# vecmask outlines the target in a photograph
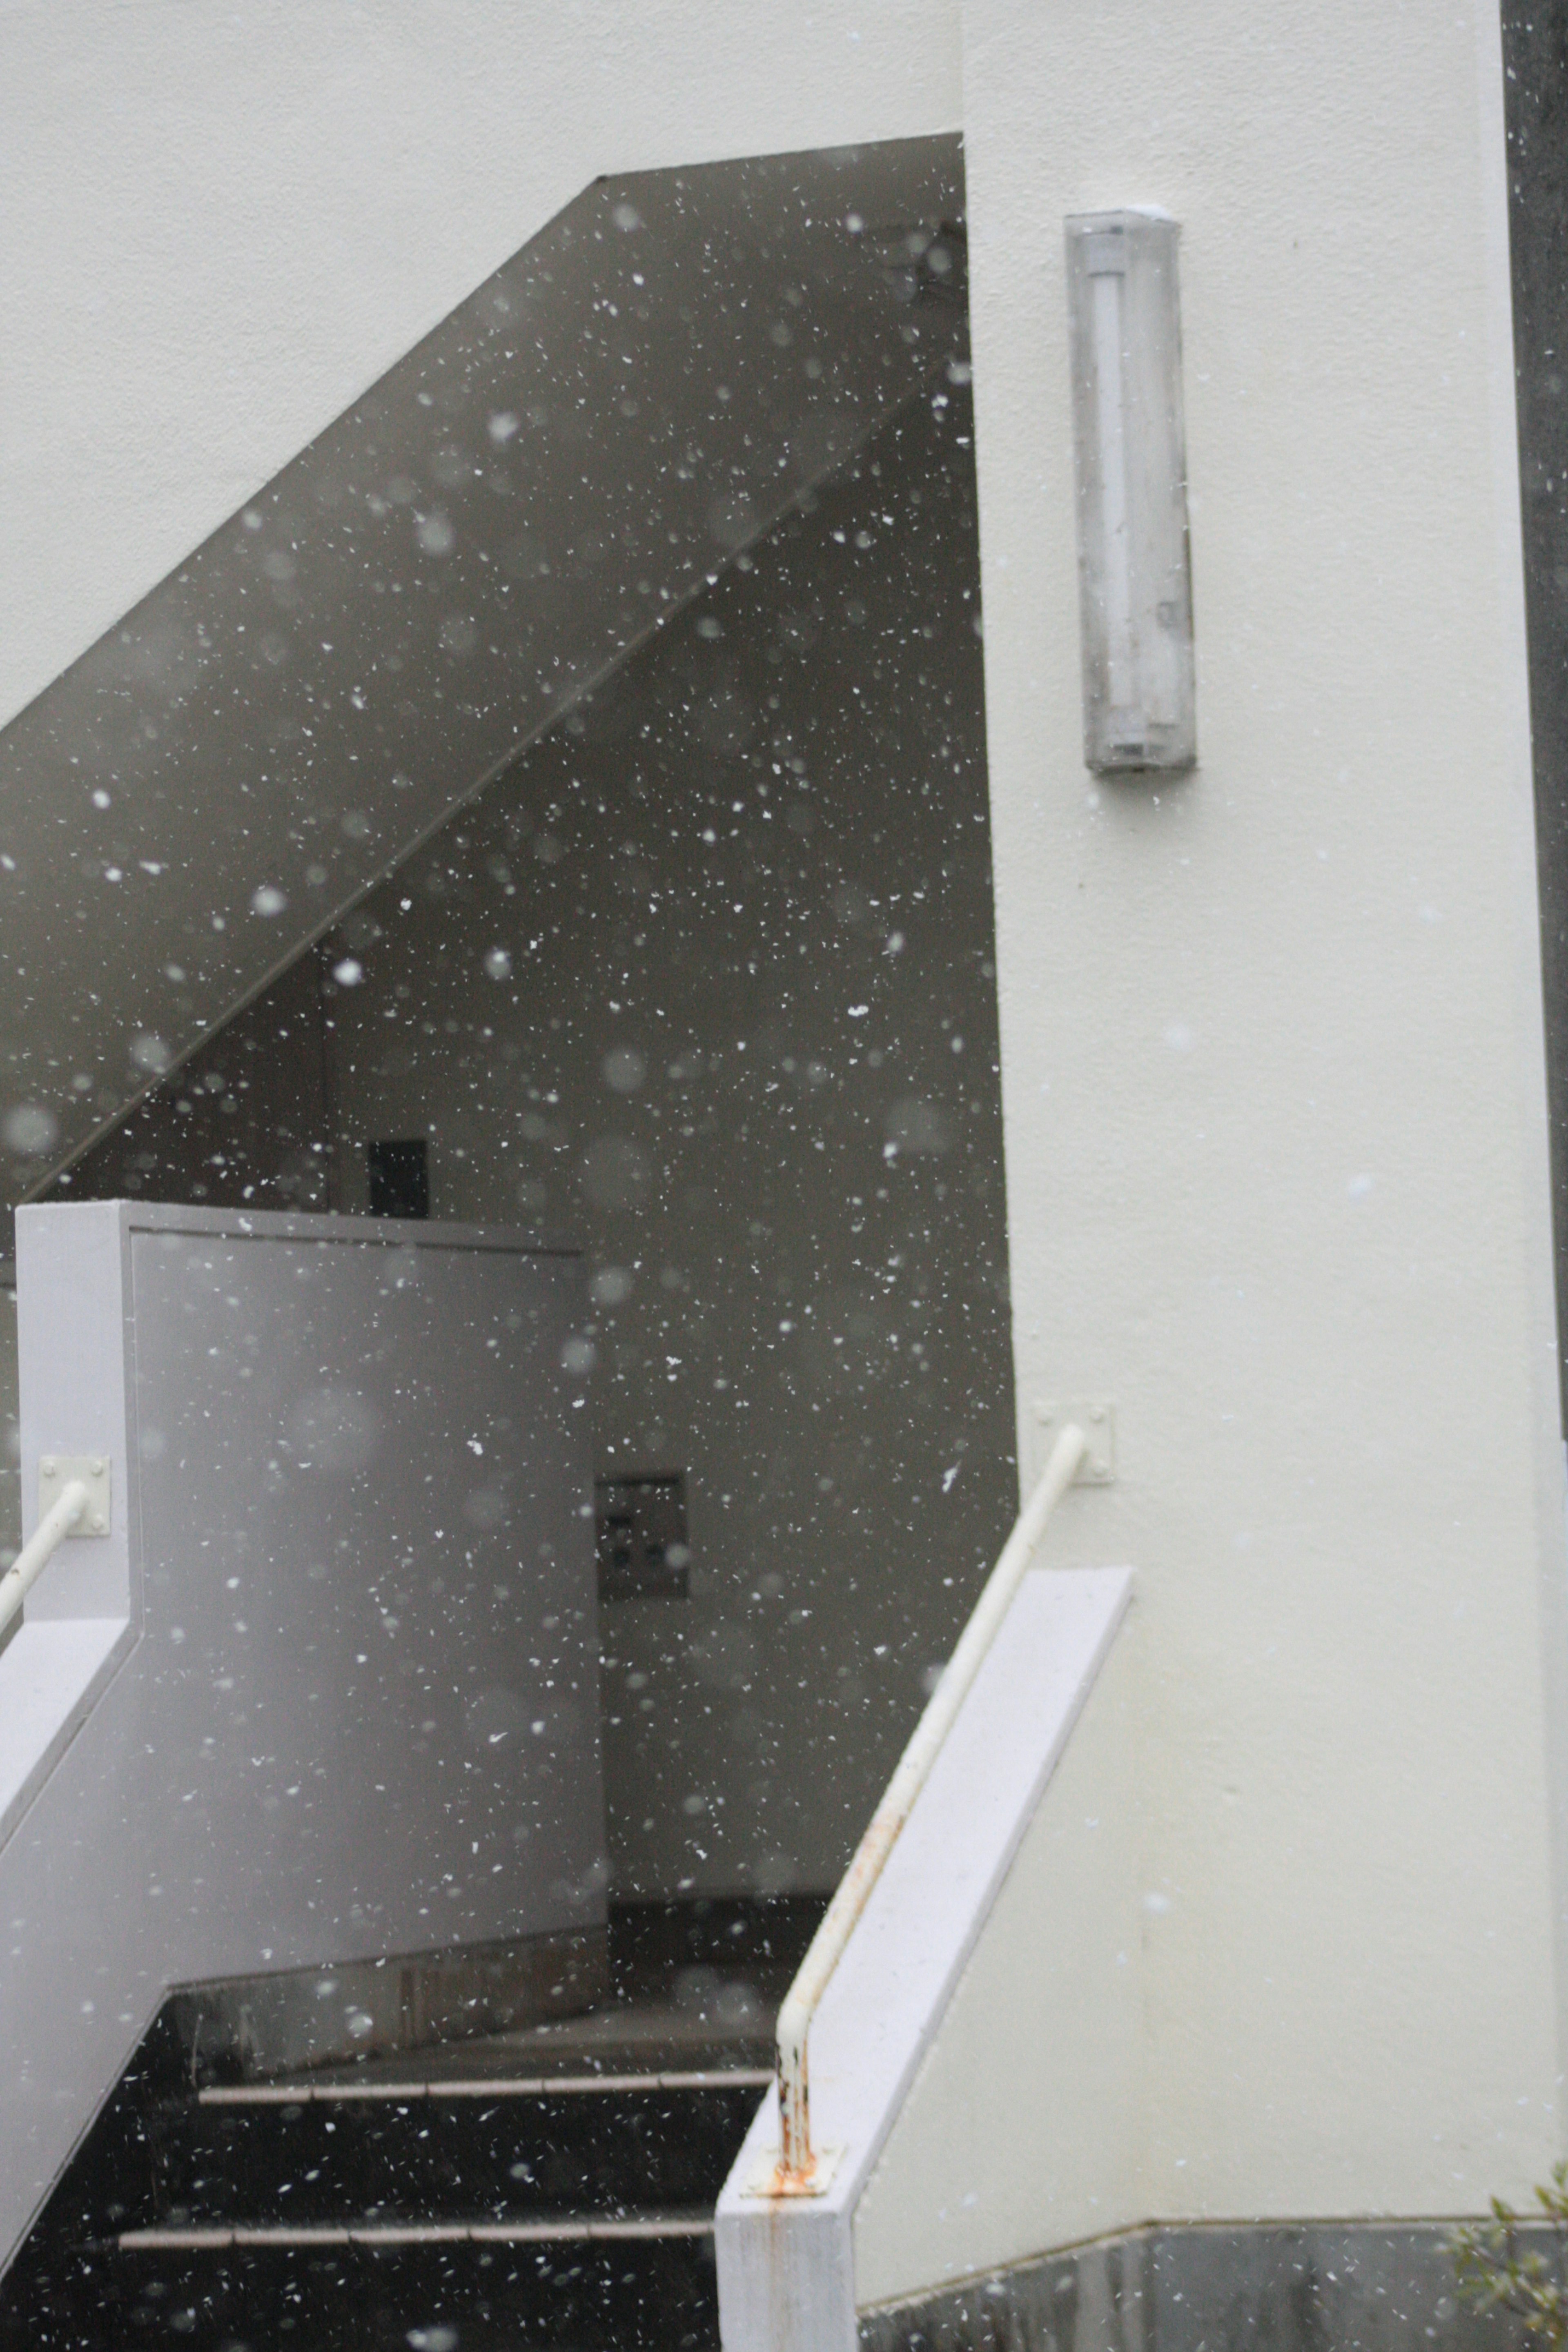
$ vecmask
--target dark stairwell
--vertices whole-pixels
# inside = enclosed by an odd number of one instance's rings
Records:
[[[711,2210],[770,2073],[772,2015],[820,1912],[816,1899],[626,1906],[612,1914],[613,2000],[575,2018],[395,2058],[273,2079],[236,2081],[234,2063],[205,2062],[176,2002],[168,2004],[0,2287],[0,2352],[101,2352],[140,2343],[233,2352],[291,2343],[316,2352],[481,2352],[528,2343],[703,2352],[718,2344]]]

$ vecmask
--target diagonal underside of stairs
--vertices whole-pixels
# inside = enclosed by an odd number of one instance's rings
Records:
[[[962,156],[954,136],[595,182],[0,734],[0,1206],[35,1196],[168,1070],[253,996],[429,834],[964,349]]]

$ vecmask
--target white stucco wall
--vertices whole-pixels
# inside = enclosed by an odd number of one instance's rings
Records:
[[[862,2308],[1026,2258],[1043,2247],[1089,2240],[1135,2225],[1145,2217],[1142,1928],[1140,1903],[1143,1765],[1138,1720],[1144,1679],[1136,1614],[1121,1629],[1027,1828],[924,2061],[861,2194],[853,2220],[855,2301]]]
[[[596,174],[953,129],[961,114],[957,11],[944,0],[811,0],[804,8],[679,0],[548,9],[494,0],[255,0],[242,10],[177,0],[4,0],[0,14],[0,724],[9,718]]]
[[[1136,1564],[1143,1602],[1149,2210],[1176,2215],[1454,2211],[1540,2177],[1558,2145],[1547,1685],[1561,1699],[1563,1541],[1553,1361],[1527,713],[1512,428],[1500,69],[1496,16],[1310,0],[1286,14],[1225,0],[1194,10],[965,0],[964,88],[1012,1262],[1021,1416],[1040,1395],[1114,1395],[1121,1478],[1080,1539]],[[1191,782],[1091,789],[1082,765],[1062,217],[1124,203],[1160,203],[1180,217],[1202,763]]]

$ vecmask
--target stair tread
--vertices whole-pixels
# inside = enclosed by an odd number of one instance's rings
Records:
[[[295,2081],[205,2087],[196,2094],[200,2106],[237,2108],[435,2099],[536,2098],[769,2087],[773,2078],[772,2067],[730,2066],[680,2071],[509,2075],[432,2075],[352,2080],[335,2076],[318,2082]]]
[[[146,2231],[204,2233],[203,2243],[225,2242],[224,2233],[449,2227],[459,2234],[472,2218],[501,2230],[560,2222],[560,2218],[711,2210],[763,2087],[753,2076],[728,2069],[721,2074],[586,2078],[566,2092],[555,2081],[521,2085],[518,2098],[488,2084],[363,2087],[342,2099],[328,2086],[310,2095],[255,2096],[263,2086],[245,2086],[163,2110],[151,2135],[149,2195],[115,2219],[144,2243]]]
[[[770,2067],[773,2058],[776,2000],[786,1988],[783,1981],[763,1999],[749,2000],[733,2014],[667,1998],[644,1997],[611,2001],[580,2014],[494,2034],[451,2041],[395,2057],[334,2063],[310,2070],[310,2081],[342,2083],[370,2079],[384,2068],[400,2079],[436,2081],[598,2072],[631,2073]]]
[[[121,2252],[205,2251],[235,2246],[287,2248],[292,2246],[518,2242],[553,2241],[606,2242],[710,2235],[715,2224],[710,2208],[681,2209],[599,2214],[579,2213],[529,2216],[510,2220],[479,2217],[436,2221],[415,2220],[290,2225],[231,2224],[149,2228],[121,2232],[116,2242]]]

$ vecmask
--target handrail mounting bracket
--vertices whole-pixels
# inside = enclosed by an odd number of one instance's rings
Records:
[[[110,1458],[106,1454],[82,1456],[46,1454],[40,1458],[38,1475],[38,1515],[41,1521],[71,1481],[78,1481],[87,1489],[87,1501],[70,1534],[79,1538],[107,1537],[112,1528]]]
[[[1085,1450],[1074,1476],[1073,1484],[1104,1486],[1116,1482],[1115,1402],[1104,1397],[1094,1399],[1052,1399],[1036,1402],[1034,1418],[1041,1449],[1047,1453],[1064,1427],[1075,1424],[1084,1432]]]

